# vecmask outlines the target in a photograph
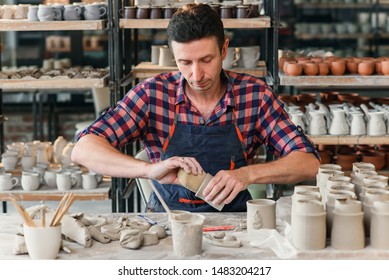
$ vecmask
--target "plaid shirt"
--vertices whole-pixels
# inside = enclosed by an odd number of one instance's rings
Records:
[[[314,153],[319,158],[314,146],[301,130],[294,125],[283,108],[283,104],[266,84],[260,79],[250,75],[226,71],[222,72],[221,76],[227,83],[227,91],[216,106],[209,120],[204,120],[199,112],[192,104],[184,93],[185,80],[179,71],[170,73],[160,74],[145,80],[130,90],[122,100],[118,102],[116,108],[110,110],[100,117],[89,127],[81,133],[80,137],[88,133],[92,133],[105,138],[114,146],[118,148],[130,142],[140,139],[148,150],[150,161],[155,162],[160,160],[163,146],[168,136],[170,128],[174,120],[175,112],[175,105],[179,104],[179,121],[185,124],[200,126],[201,125],[214,126],[231,125],[233,121],[227,112],[234,109],[237,123],[243,137],[249,159],[253,158],[258,147],[264,143],[269,151],[276,156],[284,156],[295,150]]]

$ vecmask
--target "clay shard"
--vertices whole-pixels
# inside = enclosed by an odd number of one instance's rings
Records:
[[[185,169],[180,168],[177,174],[178,179],[181,185],[195,193],[196,193],[199,188],[206,177],[206,173],[195,175],[191,173],[187,173],[183,170]]]
[[[140,230],[138,229],[126,229],[121,232],[120,239],[120,244],[123,248],[132,249],[136,249],[140,248],[143,242],[143,236]]]
[[[242,242],[239,240],[237,240],[235,236],[231,235],[225,235],[224,233],[222,234],[216,233],[218,234],[204,234],[204,240],[208,243],[216,246],[223,247],[238,248],[242,246]]]

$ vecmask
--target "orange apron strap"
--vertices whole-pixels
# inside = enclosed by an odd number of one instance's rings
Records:
[[[234,123],[237,135],[239,140],[240,140],[242,148],[242,151],[244,155],[245,160],[247,163],[247,157],[246,146],[243,140],[243,137],[241,133],[237,124],[237,122],[235,114],[235,110],[232,111],[232,112],[234,120]],[[232,167],[231,171],[233,169]]]
[[[183,198],[179,198],[179,202],[181,203],[192,204],[202,204],[206,203],[205,201],[201,200],[192,200]]]
[[[178,112],[179,112],[179,108],[177,104],[175,110],[175,115],[173,125],[171,127],[169,131],[169,134],[163,146],[163,152],[165,152],[169,144],[169,142],[174,133],[176,125]]]

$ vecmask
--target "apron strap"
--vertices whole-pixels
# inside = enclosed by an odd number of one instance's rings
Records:
[[[194,200],[188,199],[181,197],[180,196],[179,201],[180,203],[191,204],[202,204],[207,203],[203,200]]]
[[[162,151],[165,152],[169,144],[170,140],[174,133],[178,117],[179,107],[177,103],[175,106],[175,113],[173,125],[171,127],[169,131],[169,134],[163,146]]]

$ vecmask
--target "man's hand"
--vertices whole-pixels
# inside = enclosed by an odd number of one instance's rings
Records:
[[[171,157],[171,158],[155,163],[151,164],[148,173],[148,178],[156,180],[163,184],[178,184],[177,173],[179,168],[183,168],[186,173],[191,173],[195,175],[200,174],[204,172],[201,166],[195,158],[191,157]]]
[[[209,183],[203,192],[206,201],[213,201],[214,204],[220,204],[223,202],[227,204],[231,202],[238,194],[240,192],[246,189],[249,184],[248,178],[246,172],[242,169],[237,169],[235,170],[225,170],[219,171]]]

